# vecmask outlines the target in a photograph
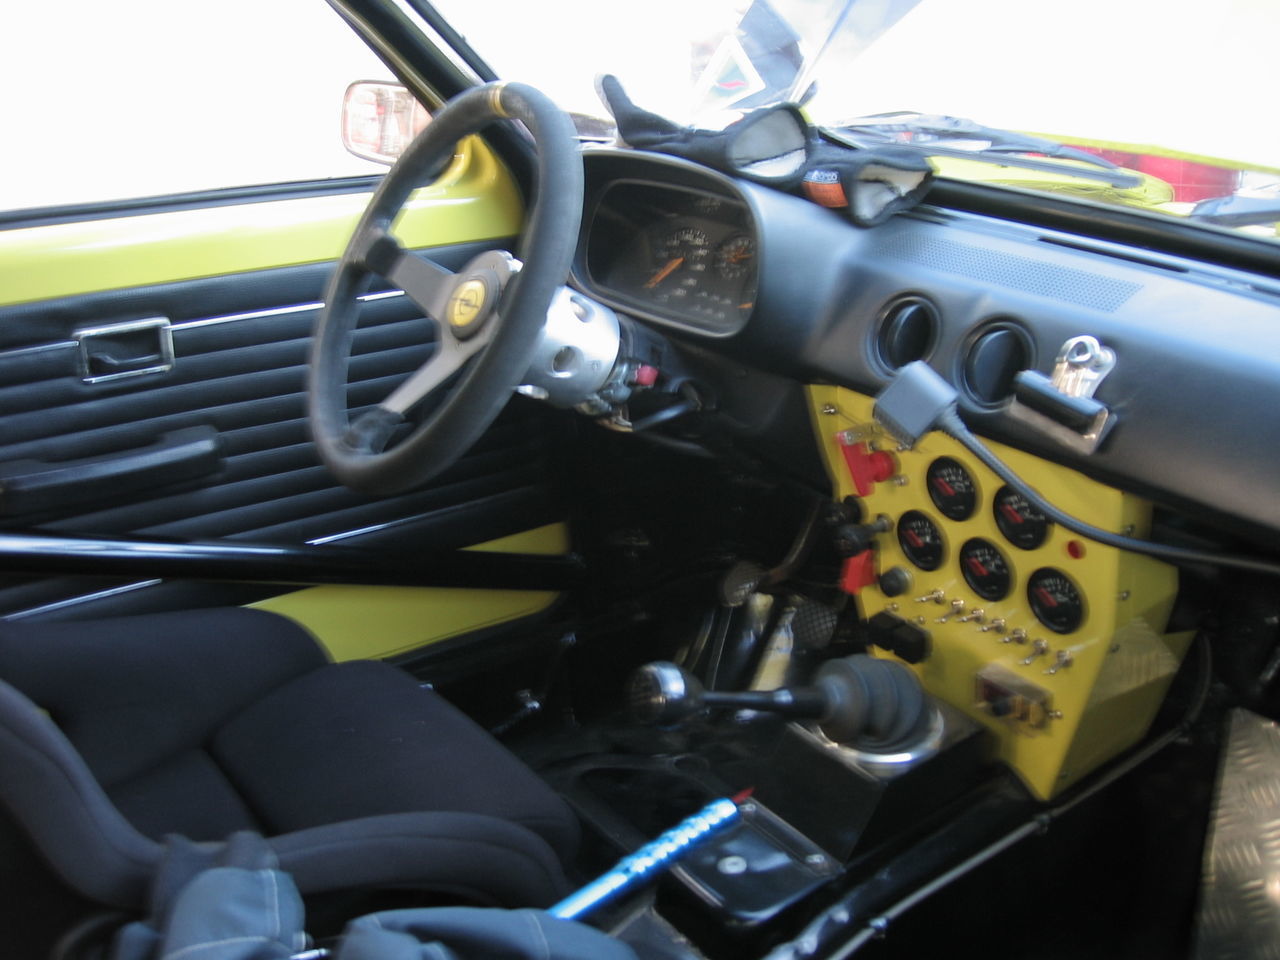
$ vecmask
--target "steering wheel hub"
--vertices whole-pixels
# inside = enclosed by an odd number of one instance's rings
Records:
[[[491,251],[474,258],[456,277],[441,311],[442,317],[452,335],[460,340],[466,340],[479,333],[495,314],[503,290],[511,277],[519,269],[519,263],[505,251]]]

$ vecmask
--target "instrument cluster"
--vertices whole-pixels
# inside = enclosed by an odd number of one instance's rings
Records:
[[[617,307],[655,321],[719,337],[736,332],[749,317],[755,301],[758,244],[747,206],[728,197],[687,187],[619,179],[603,190],[588,223],[586,237],[586,279],[595,295]]]

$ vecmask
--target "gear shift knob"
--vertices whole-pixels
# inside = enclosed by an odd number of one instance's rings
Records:
[[[704,708],[703,686],[691,673],[669,661],[656,661],[640,667],[633,675],[628,686],[628,698],[631,711],[637,720],[645,724],[671,725],[695,715]]]

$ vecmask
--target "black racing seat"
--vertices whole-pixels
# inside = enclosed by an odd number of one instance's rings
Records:
[[[404,672],[381,662],[330,663],[310,635],[289,620],[261,611],[233,608],[70,623],[0,624],[0,800],[60,878],[81,895],[106,906],[142,909],[168,833],[214,844],[244,828],[262,833],[303,894],[409,884],[504,906],[546,906],[568,889],[561,864],[577,847],[577,823],[565,802],[484,730]]]

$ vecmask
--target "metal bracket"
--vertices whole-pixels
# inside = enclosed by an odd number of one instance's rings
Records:
[[[1051,381],[1054,387],[1065,396],[1091,398],[1102,381],[1115,368],[1116,356],[1114,351],[1104,346],[1093,336],[1082,335],[1070,339],[1065,342],[1057,355]]]
[[[1007,410],[1011,419],[1022,423],[1080,453],[1087,455],[1094,453],[1115,424],[1117,417],[1104,405],[1092,399],[1096,389],[1116,365],[1116,351],[1102,345],[1094,336],[1082,335],[1067,340],[1058,352],[1048,384],[1065,398],[1090,402],[1096,409],[1086,424],[1070,426],[1025,404],[1015,396]],[[1041,384],[1045,379],[1039,374]]]

